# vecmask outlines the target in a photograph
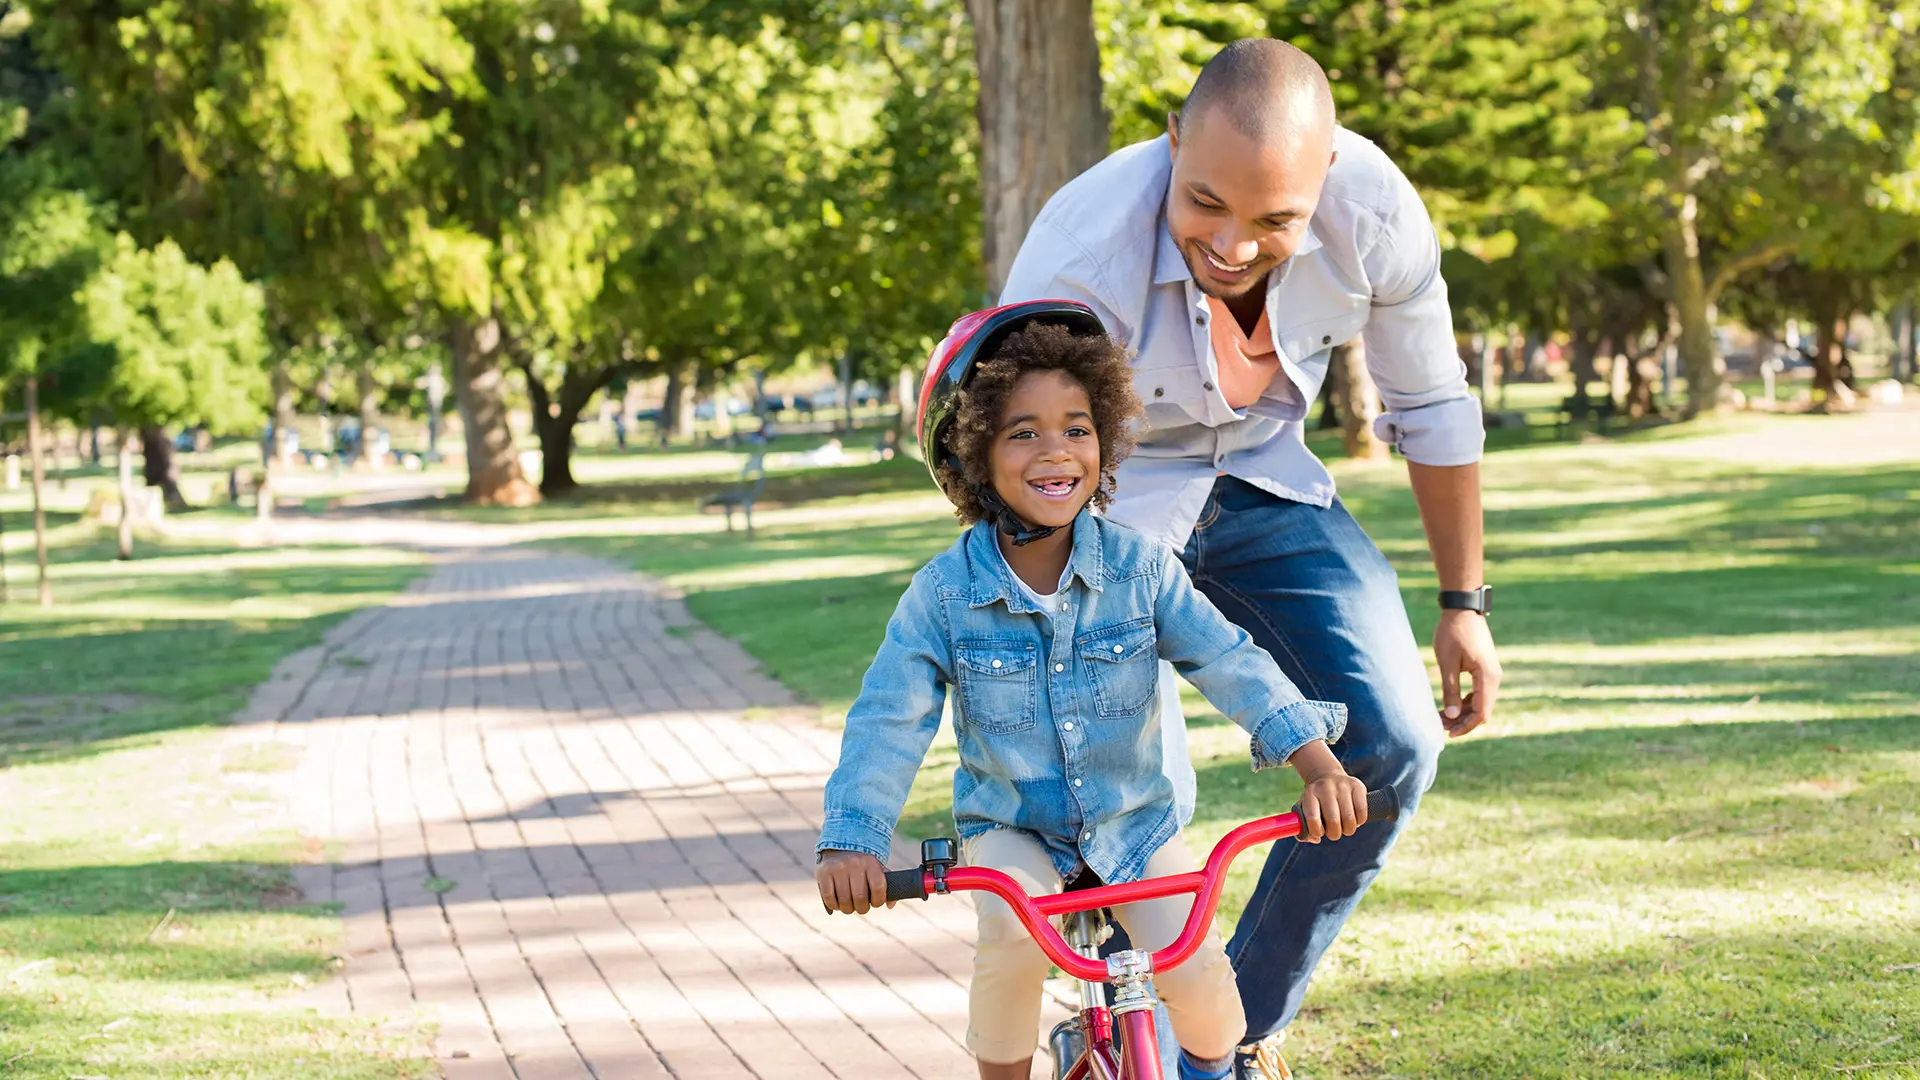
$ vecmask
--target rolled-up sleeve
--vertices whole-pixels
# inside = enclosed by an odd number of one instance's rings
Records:
[[[950,660],[935,588],[924,569],[900,600],[881,645],[845,722],[839,761],[825,787],[823,829],[816,849],[862,852],[886,861],[894,829],[918,769],[922,763],[943,716]]]
[[[1396,194],[1380,234],[1362,261],[1373,286],[1372,308],[1363,336],[1367,366],[1381,395],[1383,413],[1375,422],[1375,433],[1415,463],[1453,467],[1478,462],[1484,449],[1484,426],[1481,405],[1468,388],[1467,371],[1457,353],[1446,284],[1440,272],[1441,250],[1431,219],[1412,184],[1396,169],[1389,180]]]

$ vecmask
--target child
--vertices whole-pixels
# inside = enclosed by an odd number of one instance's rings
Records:
[[[1268,655],[1194,589],[1175,552],[1084,510],[1108,503],[1117,466],[1133,446],[1128,424],[1140,413],[1127,358],[1082,304],[1042,300],[969,315],[936,348],[922,393],[919,433],[929,466],[969,530],[913,577],[847,719],[840,760],[826,788],[816,881],[828,909],[861,914],[884,902],[883,861],[912,780],[940,723],[947,687],[957,688],[954,812],[966,863],[1001,869],[1034,895],[1056,892],[1085,873],[1111,884],[1190,871],[1196,864],[1179,837],[1171,783],[1163,772],[1156,691],[1159,659],[1165,658],[1250,734],[1255,769],[1293,764],[1307,784],[1301,803],[1308,843],[1350,835],[1365,819],[1365,786],[1346,775],[1328,747],[1345,728],[1344,706],[1305,700]],[[1003,900],[976,893],[979,923],[967,1041],[984,1079],[1028,1078],[1048,962]],[[1246,1027],[1232,969],[1215,932],[1189,962],[1155,977],[1180,1047],[1182,1077],[1225,1077]],[[1114,912],[1137,949],[1170,945],[1187,917],[1191,899],[1174,897],[1122,906]]]

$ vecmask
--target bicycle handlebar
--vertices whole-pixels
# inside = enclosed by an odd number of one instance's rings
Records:
[[[1049,920],[1053,916],[1187,893],[1195,894],[1193,905],[1180,935],[1170,945],[1151,954],[1152,971],[1171,970],[1191,957],[1212,924],[1227,868],[1238,855],[1252,845],[1297,836],[1304,826],[1296,811],[1241,824],[1217,842],[1201,871],[1032,898],[1015,880],[1000,871],[979,867],[953,867],[939,877],[931,867],[886,872],[887,902],[926,898],[931,891],[990,891],[1008,904],[1053,964],[1076,979],[1105,982],[1109,974],[1103,961],[1087,959],[1072,951]],[[1399,815],[1399,798],[1392,787],[1367,792],[1367,822],[1390,821]]]

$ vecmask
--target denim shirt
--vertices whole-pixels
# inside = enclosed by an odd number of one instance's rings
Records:
[[[1000,827],[1026,831],[1044,844],[1062,877],[1073,877],[1083,863],[1108,884],[1136,880],[1149,857],[1178,831],[1173,789],[1164,769],[1157,699],[1159,660],[1166,659],[1251,736],[1254,770],[1281,766],[1311,739],[1337,740],[1346,725],[1345,706],[1306,700],[1268,654],[1194,589],[1182,564],[1166,547],[1110,521],[1084,511],[1073,524],[1073,546],[1057,616],[1039,611],[1022,593],[1000,553],[991,524],[977,524],[915,575],[887,627],[886,635],[846,721],[839,762],[826,787],[824,825],[818,849],[864,852],[884,861],[908,791],[938,729],[948,687],[958,689],[954,721],[960,760],[953,791],[955,823],[963,839]]]

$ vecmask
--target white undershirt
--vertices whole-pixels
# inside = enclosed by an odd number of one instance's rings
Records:
[[[1058,613],[1061,607],[1063,587],[1069,568],[1063,568],[1061,579],[1053,592],[1042,594],[1037,592],[1020,577],[1007,562],[1004,553],[996,542],[995,549],[1017,586],[1030,602],[1041,611],[1051,616]]]

